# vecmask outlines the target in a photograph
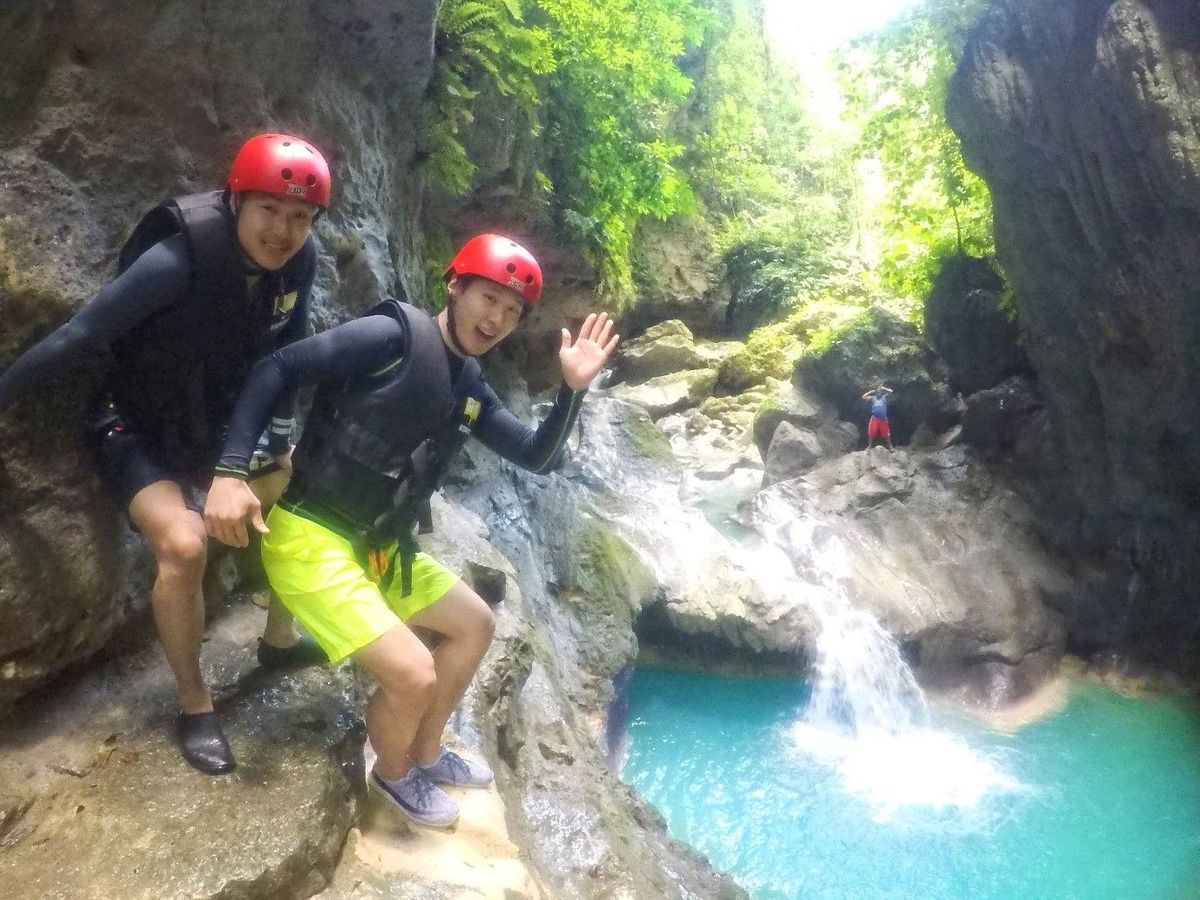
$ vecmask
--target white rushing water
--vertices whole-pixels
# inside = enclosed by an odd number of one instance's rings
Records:
[[[762,538],[735,542],[720,532],[700,512],[687,478],[639,481],[622,457],[611,408],[606,405],[588,418],[586,452],[579,457],[583,476],[622,500],[623,511],[609,510],[612,524],[627,535],[660,581],[684,592],[720,557],[730,557],[763,594],[796,598],[812,610],[818,626],[813,651],[812,696],[801,719],[788,730],[793,747],[837,773],[844,790],[866,802],[875,817],[888,817],[906,806],[972,811],[987,797],[1020,787],[997,762],[970,747],[960,736],[934,728],[924,695],[894,640],[868,611],[854,608],[845,588],[851,573],[847,549],[838,536],[815,517],[799,514],[793,505],[768,489],[753,496],[754,522]]]
[[[1017,790],[1021,785],[1004,771],[1001,763],[970,747],[961,737],[933,727],[926,699],[893,639],[870,613],[853,607],[844,586],[850,571],[846,549],[839,538],[811,517],[798,516],[793,507],[768,491],[755,496],[756,520],[768,541],[783,550],[793,567],[818,587],[806,594],[821,626],[816,639],[812,696],[803,716],[789,731],[796,748],[837,772],[845,790],[867,803],[876,818],[887,818],[906,806],[972,811],[987,797]]]

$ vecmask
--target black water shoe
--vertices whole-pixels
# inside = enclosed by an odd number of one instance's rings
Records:
[[[298,669],[316,665],[326,665],[329,661],[325,653],[313,638],[303,634],[296,643],[288,647],[278,647],[271,645],[260,639],[258,644],[257,655],[258,662],[264,669],[273,670]]]
[[[215,712],[188,714],[181,712],[178,717],[177,736],[181,754],[192,767],[208,775],[219,775],[232,772],[236,765],[229,744],[219,725]]]

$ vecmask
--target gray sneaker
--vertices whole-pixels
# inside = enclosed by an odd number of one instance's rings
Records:
[[[443,747],[437,760],[428,766],[417,766],[432,783],[465,787],[483,787],[490,784],[494,777],[492,770],[485,765],[467,760],[455,753]]]
[[[433,827],[447,827],[455,823],[459,815],[458,806],[448,794],[430,781],[419,767],[414,767],[405,777],[392,781],[385,780],[372,771],[371,778],[376,787],[380,789],[388,800],[409,818],[417,823]]]

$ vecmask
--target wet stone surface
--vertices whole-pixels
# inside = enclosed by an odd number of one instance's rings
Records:
[[[362,734],[355,686],[348,669],[312,669],[288,675],[267,674],[256,668],[252,652],[262,613],[245,604],[213,627],[202,660],[218,692],[218,710],[239,764],[234,774],[213,778],[194,771],[179,756],[172,737],[175,711],[169,675],[155,648],[99,666],[70,686],[19,707],[0,737],[0,897],[303,897],[317,892],[328,882],[362,798]]]

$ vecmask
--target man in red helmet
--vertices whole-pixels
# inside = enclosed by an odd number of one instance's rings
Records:
[[[542,274],[532,254],[508,238],[483,234],[465,244],[447,269],[448,305],[436,318],[406,303],[387,299],[364,317],[278,351],[256,365],[239,400],[204,512],[209,534],[233,546],[247,545],[247,522],[263,533],[263,562],[272,586],[333,662],[353,657],[379,684],[366,709],[367,730],[378,757],[371,781],[403,813],[423,824],[446,827],[458,817],[457,804],[439,785],[482,786],[492,781],[492,771],[441,747],[442,731],[484,655],[494,632],[493,614],[477,593],[416,547],[413,531],[428,518],[428,502],[449,459],[470,435],[514,463],[538,473],[555,467],[587,388],[619,341],[606,314],[588,315],[576,340],[564,328],[559,353],[564,382],[546,419],[533,431],[507,410],[484,379],[477,359],[504,339],[541,294]],[[307,383],[319,386],[295,456],[293,481],[264,524],[259,503],[244,483],[255,438],[278,395]],[[431,653],[411,629],[419,627],[440,635]]]
[[[317,251],[310,233],[313,222],[330,201],[331,179],[324,157],[305,140],[281,134],[261,134],[245,142],[233,162],[225,190],[173,198],[145,215],[120,253],[119,276],[59,328],[27,351],[0,375],[0,408],[65,364],[108,347],[114,360],[87,425],[90,448],[101,478],[153,549],[158,569],[151,597],[156,628],[177,684],[180,708],[177,735],[184,758],[203,773],[220,774],[234,769],[234,758],[213,712],[212,698],[198,665],[205,613],[200,588],[206,557],[206,533],[199,511],[238,391],[256,359],[307,334],[308,300],[314,279]],[[264,456],[273,456],[279,473],[259,480],[256,487],[266,503],[278,498],[290,467],[289,441],[294,395],[287,395],[275,407]],[[270,615],[259,659],[278,663],[304,652],[289,614],[277,607]]]

